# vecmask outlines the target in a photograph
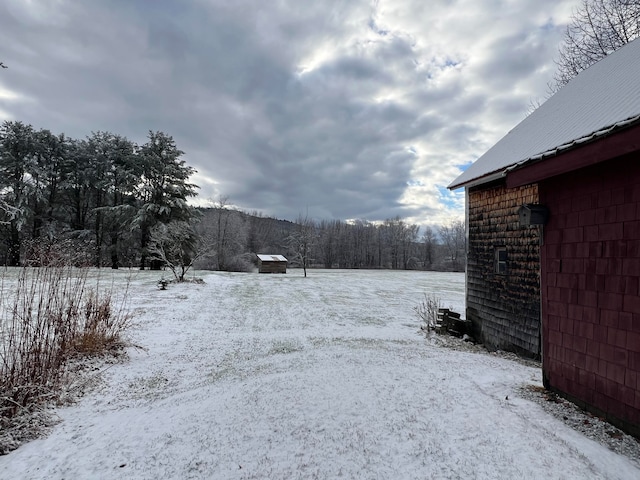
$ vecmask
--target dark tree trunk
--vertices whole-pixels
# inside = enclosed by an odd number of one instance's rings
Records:
[[[96,243],[95,250],[95,266],[99,268],[102,266],[102,215],[99,210],[96,215],[95,232],[95,239]]]
[[[20,247],[21,249],[20,240],[20,235],[16,225],[12,221],[9,240],[7,266],[20,266]]]
[[[118,248],[118,236],[117,232],[112,232],[111,237],[111,269],[119,269]]]
[[[141,228],[141,253],[140,270],[145,270],[146,266],[147,255],[146,251],[148,243],[149,237],[148,227],[146,223],[142,223]]]

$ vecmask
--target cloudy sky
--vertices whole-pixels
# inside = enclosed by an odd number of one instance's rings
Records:
[[[0,60],[10,68],[0,70],[0,121],[17,120],[80,139],[96,131],[111,131],[143,144],[149,130],[160,130],[174,137],[188,164],[196,168],[201,201],[226,196],[237,207],[291,220],[303,213],[317,219],[365,219],[373,221],[399,216],[420,224],[435,224],[464,215],[464,194],[448,192],[445,187],[465,168],[524,118],[531,103],[544,98],[555,67],[553,61],[565,26],[578,0],[183,0],[1,0],[0,5]]]

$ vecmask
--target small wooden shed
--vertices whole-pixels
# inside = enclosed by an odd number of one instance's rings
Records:
[[[284,256],[280,255],[261,254],[257,254],[258,259],[258,263],[259,273],[286,273],[288,260]]]

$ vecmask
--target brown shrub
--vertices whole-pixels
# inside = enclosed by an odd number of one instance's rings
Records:
[[[102,293],[87,287],[88,269],[63,266],[42,267],[25,267],[20,270],[15,286],[11,289],[3,275],[0,286],[0,417],[10,417],[36,408],[44,402],[52,400],[60,389],[64,378],[65,366],[70,358],[79,355],[97,355],[121,345],[121,335],[128,325],[130,317],[125,311],[125,301],[118,307],[114,305],[114,300],[111,290]]]

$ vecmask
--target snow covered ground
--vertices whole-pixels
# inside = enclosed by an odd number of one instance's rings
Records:
[[[423,292],[436,293],[447,307],[463,312],[464,282],[463,274],[375,271],[310,271],[307,279],[295,270],[283,275],[200,273],[207,283],[172,285],[165,291],[156,289],[157,273],[137,272],[130,287],[132,308],[136,313],[136,327],[130,331],[130,342],[144,348],[129,348],[129,360],[104,368],[100,385],[74,405],[57,411],[62,420],[47,437],[29,443],[0,459],[0,479],[406,479],[640,479],[640,469],[627,458],[591,441],[518,394],[522,385],[541,385],[540,370],[493,355],[472,353],[439,347],[419,332],[419,322],[412,309],[422,298]],[[123,280],[129,273],[115,272]]]

